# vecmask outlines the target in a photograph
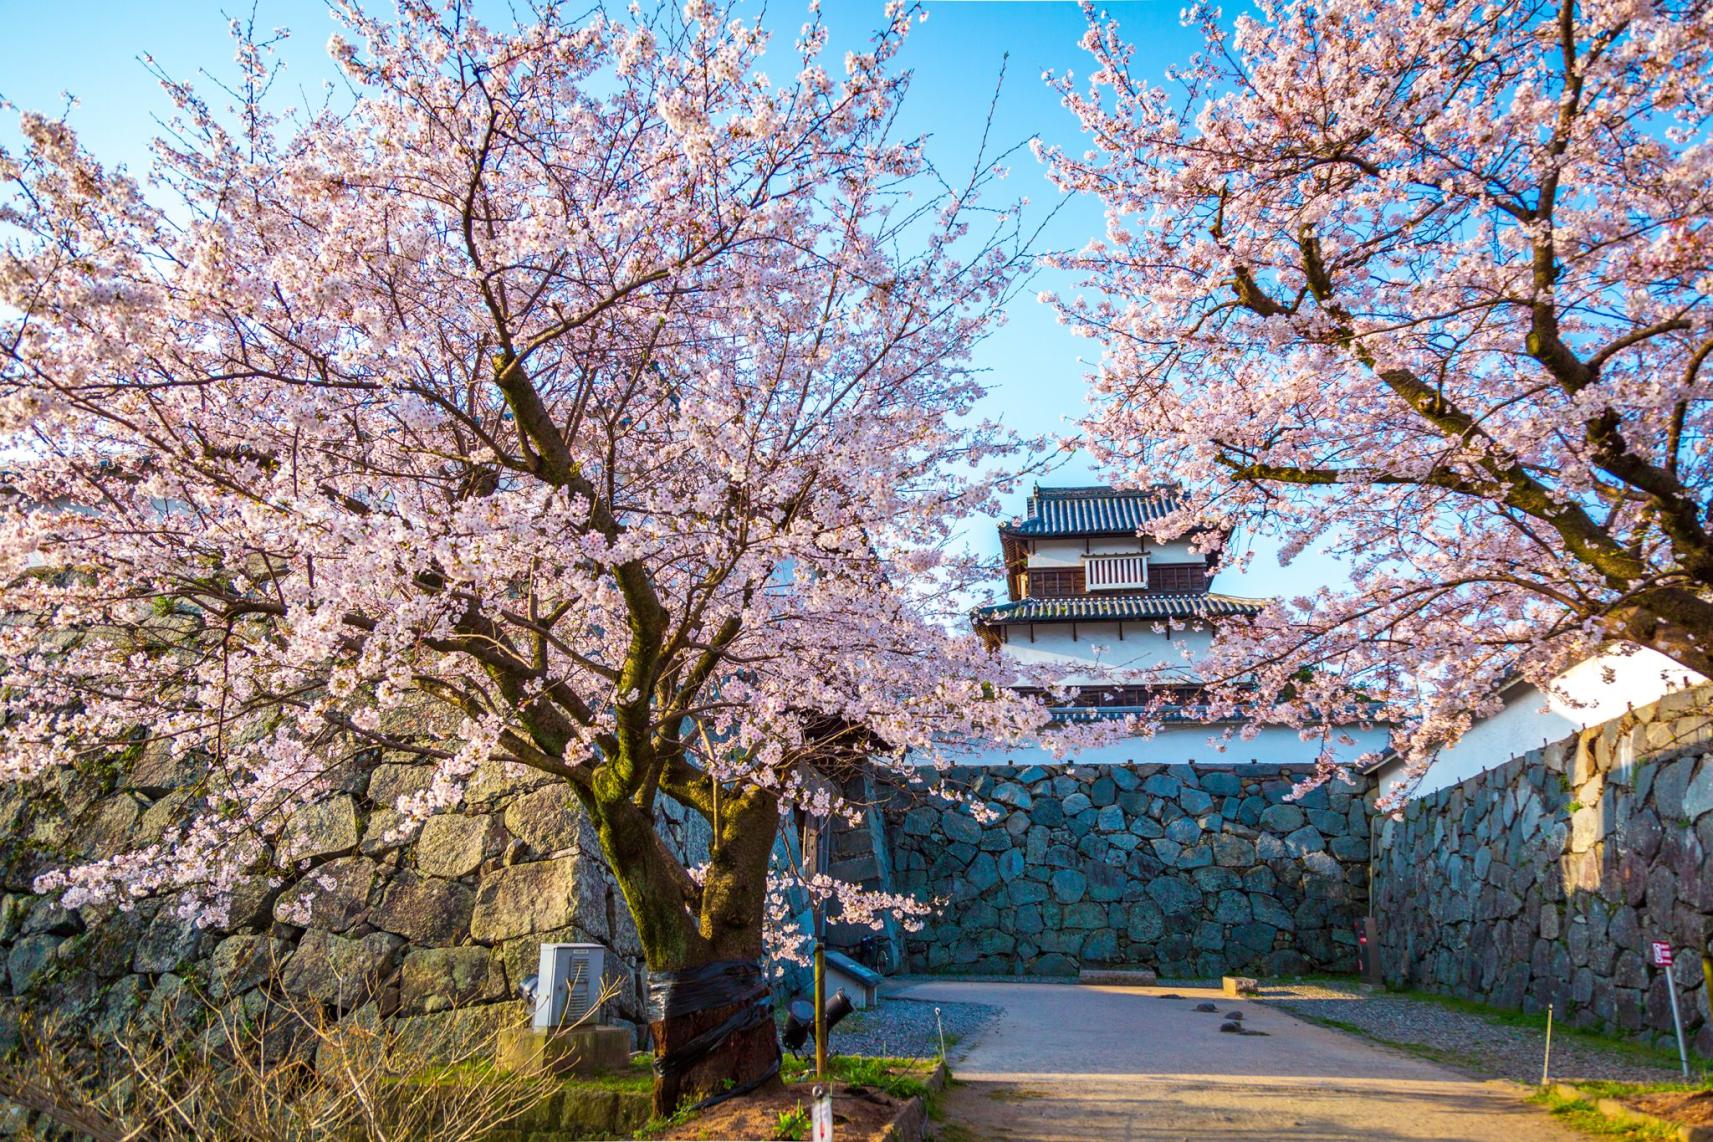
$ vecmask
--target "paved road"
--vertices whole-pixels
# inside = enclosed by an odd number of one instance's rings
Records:
[[[1004,1014],[953,1062],[959,1083],[947,1096],[947,1121],[962,1124],[965,1138],[1051,1142],[1235,1139],[1251,1140],[1426,1139],[1477,1142],[1577,1142],[1577,1136],[1522,1100],[1516,1086],[1472,1080],[1424,1060],[1299,1020],[1259,1003],[1225,999],[1213,990],[1180,989],[1172,1000],[1165,989],[929,980],[905,985],[895,993],[917,999],[984,1003],[1004,1007]],[[1234,1035],[1217,1031],[1223,1012],[1242,1009],[1245,1027],[1266,1035]],[[1193,1006],[1208,999],[1219,1004],[1219,1014],[1196,1013]]]

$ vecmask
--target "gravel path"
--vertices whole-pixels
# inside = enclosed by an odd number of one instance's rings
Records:
[[[1004,1012],[952,1065],[959,1081],[942,1101],[943,1136],[1015,1142],[1181,1142],[1364,1139],[1425,1142],[1577,1142],[1577,1136],[1522,1099],[1522,1087],[1469,1077],[1447,1066],[1350,1034],[1315,1025],[1269,1002],[1232,1001],[1213,989],[1089,985],[1068,987],[1010,981],[954,982],[918,979],[904,986],[900,997],[948,1006],[967,1003],[999,1005]],[[1243,1011],[1245,1036],[1221,1033],[1220,1012]]]
[[[830,1049],[840,1054],[933,1058],[940,1054],[939,1034],[934,1009],[939,1008],[950,1054],[955,1056],[959,1053],[953,1043],[967,1044],[1000,1014],[1000,1008],[984,1004],[955,1002],[935,1003],[887,996],[878,1008],[851,1013],[830,1034]]]
[[[1532,1084],[1540,1081],[1544,1042],[1544,1030],[1495,1023],[1480,1015],[1453,1010],[1428,1001],[1323,982],[1286,984],[1269,981],[1262,987],[1261,1000],[1305,1017],[1355,1029],[1371,1038],[1408,1049],[1476,1074]],[[1606,1046],[1582,1036],[1554,1033],[1551,1073],[1554,1079],[1597,1079],[1638,1082],[1681,1081],[1677,1067],[1619,1045]]]

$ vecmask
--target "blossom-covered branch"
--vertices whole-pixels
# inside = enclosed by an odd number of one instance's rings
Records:
[[[1104,199],[1108,232],[1070,259],[1094,292],[1057,302],[1066,321],[1103,344],[1090,430],[1102,459],[1139,482],[1170,472],[1188,491],[1176,529],[1236,523],[1281,539],[1287,560],[1315,544],[1349,560],[1352,588],[1294,599],[1222,641],[1207,671],[1245,689],[1255,706],[1312,726],[1350,700],[1381,702],[1401,727],[1396,742],[1418,766],[1497,702],[1498,682],[1519,674],[1541,684],[1602,642],[1646,646],[1713,677],[1713,537],[1706,518],[1713,311],[1712,25],[1706,3],[1386,4],[1371,0],[1271,0],[1229,23],[1210,7],[1191,10],[1205,46],[1161,87],[1139,78],[1117,24],[1089,11],[1087,84],[1053,80],[1092,140],[1088,154],[1043,150],[1058,183]]]
[[[920,146],[893,131],[904,80],[890,70],[915,14],[895,3],[869,49],[828,68],[818,17],[787,45],[723,7],[695,1],[625,21],[600,14],[490,29],[461,8],[406,2],[393,22],[346,4],[331,49],[354,92],[351,106],[283,111],[266,99],[276,68],[266,44],[240,41],[239,105],[217,112],[190,86],[168,82],[181,116],[157,147],[154,187],[97,163],[65,122],[24,114],[22,151],[0,155],[12,192],[0,207],[0,424],[17,499],[3,518],[4,777],[29,781],[147,740],[203,775],[198,800],[155,846],[42,878],[72,905],[177,890],[208,921],[245,870],[291,859],[280,839],[291,814],[333,793],[339,767],[406,751],[434,763],[432,787],[397,808],[417,818],[455,804],[479,767],[520,764],[562,778],[588,810],[656,972],[761,955],[768,855],[785,808],[837,811],[811,794],[803,771],[861,752],[932,773],[950,744],[1027,736],[1045,722],[1040,706],[1008,692],[1006,667],[942,613],[972,568],[945,550],[956,516],[990,506],[1012,439],[968,416],[982,390],[966,364],[1026,261],[1015,217],[979,209],[987,164],[963,184],[930,173]],[[754,1078],[774,1037],[769,1023],[673,1077],[663,1100]],[[661,795],[683,802],[713,826],[709,866],[694,878],[654,830]],[[686,1018],[654,1028],[660,1051],[698,1033]]]

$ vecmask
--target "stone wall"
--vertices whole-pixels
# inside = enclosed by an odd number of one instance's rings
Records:
[[[1677,694],[1408,804],[1400,820],[1385,820],[1380,827],[1375,889],[1383,969],[1390,983],[1429,989],[1536,1012],[1553,1003],[1556,1016],[1580,1025],[1670,1035],[1672,1023],[1664,972],[1647,964],[1648,942],[1667,939],[1677,948],[1679,999],[1687,1030],[1702,1055],[1713,1055],[1713,1024],[1709,1026],[1700,957],[1713,937],[1713,721],[1705,712],[1711,691]]]
[[[272,990],[324,1005],[336,1013],[414,1020],[418,1023],[528,1018],[515,997],[519,982],[534,971],[540,942],[600,942],[617,952],[628,985],[608,1011],[631,1024],[643,1020],[639,940],[586,818],[565,786],[550,777],[486,767],[472,781],[463,811],[433,817],[408,842],[391,838],[398,798],[426,787],[430,770],[411,764],[380,764],[344,777],[340,794],[291,822],[278,842],[297,871],[277,884],[257,875],[238,896],[226,927],[200,930],[176,915],[171,901],[143,901],[132,912],[89,908],[74,913],[29,892],[37,872],[81,858],[109,856],[161,836],[197,798],[195,778],[141,754],[80,775],[61,774],[57,792],[10,790],[0,802],[0,997],[0,1047],[15,1034],[16,1016],[26,1008],[57,1010],[98,1036],[112,1032],[139,1010],[158,1005],[190,984],[217,1003],[254,1005]],[[697,819],[668,818],[668,837],[681,851],[706,852],[705,826]]]
[[[944,898],[941,913],[906,943],[913,970],[1063,976],[1093,965],[1147,967],[1171,977],[1206,977],[1239,971],[1272,974],[1354,970],[1354,921],[1365,908],[1369,837],[1366,803],[1353,786],[1326,785],[1292,804],[1284,800],[1303,771],[1294,767],[1111,766],[998,768],[952,774],[1001,813],[999,820],[981,825],[961,806],[895,804],[888,817],[898,889],[921,898]]]

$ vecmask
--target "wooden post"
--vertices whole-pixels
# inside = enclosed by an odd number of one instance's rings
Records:
[[[1701,961],[1704,978],[1704,1001],[1708,1009],[1710,1023],[1713,1023],[1713,948],[1702,952]]]
[[[814,955],[814,979],[813,983],[815,1012],[816,1068],[817,1079],[823,1082],[826,1078],[827,1035],[825,1008],[824,948],[820,940],[817,940]]]

